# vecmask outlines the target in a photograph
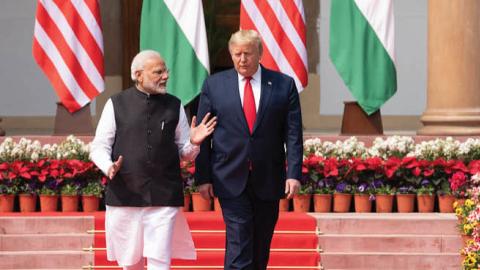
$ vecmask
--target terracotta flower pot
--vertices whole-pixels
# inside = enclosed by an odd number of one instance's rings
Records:
[[[332,198],[332,194],[315,194],[313,195],[314,205],[314,211],[317,212],[325,213],[326,212],[331,212]]]
[[[417,195],[418,211],[418,212],[423,213],[428,213],[433,212],[434,209],[435,197],[434,195]]]
[[[41,212],[53,212],[57,211],[58,199],[58,195],[40,195],[40,208]]]
[[[334,204],[333,209],[334,212],[344,213],[350,211],[350,207],[352,198],[352,194],[340,193],[334,193],[334,197],[333,204]]]
[[[188,212],[190,211],[191,195],[189,194],[184,194],[184,203],[183,210],[184,212]]]
[[[439,211],[442,213],[452,213],[454,212],[453,205],[455,198],[453,195],[438,195],[439,205]]]
[[[289,211],[290,199],[289,199],[284,198],[279,200],[279,211],[282,212],[287,212]]]
[[[311,201],[311,194],[295,194],[293,198],[293,208],[294,212],[309,212]]]
[[[408,213],[413,212],[414,208],[415,196],[415,194],[398,194],[396,195],[397,201],[397,209],[399,213]]]
[[[210,211],[211,209],[211,201],[209,198],[208,200],[203,198],[199,192],[195,192],[191,194],[192,196],[192,202],[193,210],[194,212],[205,211]]]
[[[20,212],[35,212],[36,210],[37,195],[33,194],[19,194],[19,200]]]
[[[82,195],[82,204],[83,212],[93,212],[98,211],[100,198],[96,196],[90,195]]]
[[[4,194],[0,195],[0,212],[13,212],[15,195],[11,194]]]
[[[220,212],[222,211],[221,206],[219,202],[219,200],[216,196],[214,199],[214,211],[216,212]]]
[[[76,212],[78,211],[79,197],[78,195],[61,195],[61,198],[62,212]]]
[[[388,213],[392,212],[393,206],[393,202],[394,196],[390,194],[378,194],[375,196],[376,204],[376,212],[379,213]]]
[[[370,198],[370,195],[368,194],[355,194],[354,197],[355,212],[360,213],[367,213],[371,212],[372,204],[372,203],[369,198]]]

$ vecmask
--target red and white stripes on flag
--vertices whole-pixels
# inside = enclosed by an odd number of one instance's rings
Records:
[[[263,54],[261,62],[265,67],[287,74],[295,79],[296,85],[299,92],[302,91],[308,82],[308,67],[306,45],[306,34],[305,17],[302,0],[241,0],[240,23],[240,29],[254,29],[260,34],[263,40]]]
[[[33,43],[33,57],[48,78],[62,103],[70,112],[75,112],[88,103],[104,90],[103,39],[101,25],[100,10],[97,0],[39,0],[37,6]]]

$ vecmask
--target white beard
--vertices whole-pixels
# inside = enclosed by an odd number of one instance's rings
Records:
[[[143,87],[145,89],[150,93],[153,94],[166,94],[167,92],[166,86],[158,84],[159,85],[157,85],[153,83],[147,83],[149,84],[144,84]]]

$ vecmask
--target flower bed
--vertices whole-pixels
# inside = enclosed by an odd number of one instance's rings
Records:
[[[469,179],[480,172],[480,139],[469,139],[463,143],[450,138],[427,141],[416,144],[411,137],[392,136],[385,139],[377,137],[373,142],[372,146],[367,148],[363,143],[352,137],[344,141],[330,142],[323,142],[317,138],[306,140],[304,144],[304,155],[302,185],[302,193],[322,194],[335,193],[366,194],[370,196],[370,200],[375,200],[377,195],[412,194],[419,196],[433,196],[437,194],[442,197],[446,195],[454,195],[458,198],[465,198],[466,190],[474,184]]]
[[[0,146],[0,195],[7,195],[26,194],[33,195],[60,196],[58,195],[71,196],[88,195],[98,197],[103,195],[106,179],[100,171],[89,159],[89,145],[72,136],[68,136],[64,141],[59,144],[48,144],[42,145],[37,141],[33,141],[23,138],[17,143],[10,138],[6,138]]]
[[[385,138],[376,138],[371,147],[367,147],[354,137],[338,142],[321,141],[317,138],[306,140],[304,144],[304,156],[301,194],[324,194],[343,193],[368,195],[371,201],[379,195],[410,194],[425,195],[454,195],[458,198],[465,198],[466,192],[472,185],[471,177],[480,171],[480,139],[469,139],[462,143],[451,138],[430,140],[415,144],[411,137],[392,136]],[[106,179],[89,159],[89,145],[70,135],[62,143],[41,145],[38,141],[32,141],[22,138],[17,144],[10,138],[6,138],[0,146],[0,194],[18,194],[22,193],[39,194],[61,194],[70,195],[86,193],[101,195]],[[196,190],[193,179],[194,167],[193,162],[181,162],[181,168],[186,195]]]

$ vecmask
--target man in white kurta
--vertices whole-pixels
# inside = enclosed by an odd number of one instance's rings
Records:
[[[197,127],[193,118],[190,130],[183,107],[178,99],[166,93],[166,85],[169,75],[163,59],[156,51],[141,51],[132,62],[131,74],[136,86],[116,95],[107,101],[98,124],[95,137],[91,145],[91,160],[111,179],[107,185],[106,198],[106,236],[108,260],[115,261],[125,269],[132,270],[143,269],[146,257],[148,270],[170,269],[170,258],[195,259],[196,255],[188,225],[180,208],[183,203],[178,159],[194,160],[199,151],[198,145],[213,131],[216,121],[215,117],[209,120],[207,115]]]

